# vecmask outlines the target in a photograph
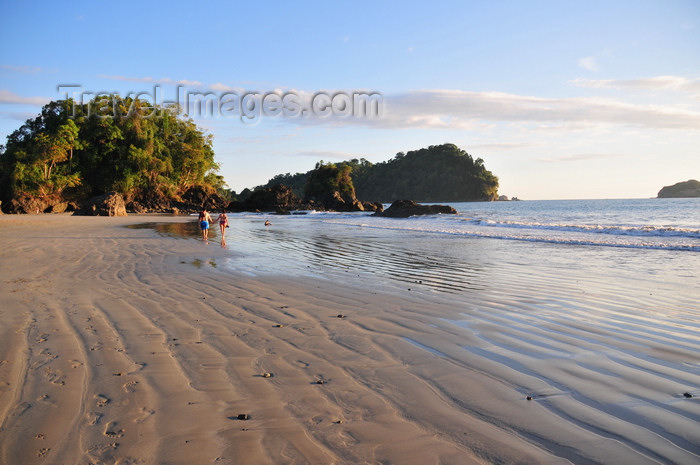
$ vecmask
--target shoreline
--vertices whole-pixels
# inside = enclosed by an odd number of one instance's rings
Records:
[[[116,218],[31,215],[14,220],[0,216],[0,235],[5,249],[0,259],[3,273],[0,290],[6,301],[0,315],[0,392],[0,463],[241,463],[403,464],[536,463],[656,463],[662,459],[686,464],[698,456],[694,421],[700,418],[700,403],[681,397],[698,379],[700,363],[685,335],[674,345],[651,340],[653,354],[633,360],[625,348],[639,345],[647,335],[642,318],[630,321],[630,332],[613,337],[617,321],[610,320],[598,329],[574,312],[569,323],[545,310],[522,314],[525,304],[507,296],[483,300],[475,290],[472,306],[456,307],[452,297],[427,293],[398,293],[379,286],[367,289],[307,277],[247,276],[218,265],[221,251],[218,245],[161,236],[153,230],[122,227],[130,224],[173,221],[170,215],[142,215]],[[594,404],[607,398],[613,411],[618,404],[649,397],[657,399],[652,411],[647,403],[609,419]],[[664,424],[646,430],[638,424],[640,412]],[[660,368],[653,357],[664,357],[678,364]],[[575,297],[570,308],[576,307],[596,295]],[[597,345],[614,343],[618,344],[603,355]],[[606,372],[625,382],[611,387]],[[691,363],[684,374],[677,367]]]

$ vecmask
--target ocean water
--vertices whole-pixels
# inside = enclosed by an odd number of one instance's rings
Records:
[[[496,275],[514,285],[526,283],[529,275],[542,274],[561,279],[567,269],[578,274],[592,273],[594,277],[611,276],[661,285],[665,282],[683,285],[687,293],[699,297],[700,243],[700,199],[634,199],[630,200],[581,200],[453,203],[458,215],[437,215],[399,219],[373,217],[367,213],[311,213],[286,216],[246,213],[232,214],[227,246],[235,255],[225,264],[232,269],[252,274],[265,273],[306,274],[333,279],[353,276],[355,281],[366,279],[387,285],[403,287],[411,283],[440,292],[459,292],[493,287]],[[262,226],[266,219],[274,223],[269,227]]]
[[[317,213],[283,216],[247,213],[231,214],[226,244],[216,263],[233,273],[309,277],[322,286],[324,282],[411,295],[440,309],[425,326],[425,335],[413,334],[405,340],[453,367],[486,374],[507,385],[523,402],[528,394],[564,430],[577,431],[568,437],[555,435],[478,406],[471,407],[480,417],[501,425],[573,463],[700,463],[700,272],[700,199],[633,199],[499,202],[452,204],[459,214],[395,219],[373,217],[366,213]],[[469,393],[463,393],[458,409],[470,404]],[[425,320],[409,311],[397,318]],[[220,241],[214,230],[209,247]]]

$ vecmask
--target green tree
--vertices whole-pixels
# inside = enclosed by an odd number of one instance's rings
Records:
[[[212,192],[225,186],[223,178],[217,174],[219,167],[215,162],[211,136],[203,133],[190,119],[179,116],[175,108],[163,108],[145,101],[117,96],[102,96],[82,105],[69,99],[48,103],[36,118],[28,120],[8,137],[6,147],[0,154],[0,200],[7,200],[20,195],[40,196],[59,195],[65,191],[76,199],[115,190],[130,198],[161,196],[176,198],[190,188],[196,186]]]
[[[352,170],[351,166],[347,165],[338,166],[331,163],[326,164],[321,160],[308,177],[305,189],[305,199],[319,199],[333,192],[339,192],[343,198],[347,201],[355,198],[355,189],[350,174]]]

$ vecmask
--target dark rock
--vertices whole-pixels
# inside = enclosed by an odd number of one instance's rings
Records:
[[[363,205],[364,211],[381,212],[384,210],[383,205],[381,202],[364,202],[363,200],[362,205]]]
[[[187,190],[181,197],[181,201],[169,203],[162,211],[171,213],[175,208],[180,212],[187,213],[198,212],[205,209],[211,212],[219,212],[227,209],[227,203],[218,193],[208,191],[199,186],[195,186]]]
[[[301,201],[291,188],[280,184],[271,187],[259,189],[255,191],[245,200],[241,202],[231,202],[226,208],[231,211],[273,211],[279,214],[288,214],[289,211],[299,209],[303,207]]]
[[[11,199],[6,210],[7,213],[18,214],[36,214],[45,211],[51,204],[42,198],[27,196],[22,196],[20,197]]]
[[[132,213],[144,213],[148,212],[148,209],[143,205],[139,202],[135,201],[131,201],[126,204],[126,206],[127,212]]]
[[[456,214],[457,212],[453,207],[445,205],[422,205],[410,200],[397,200],[392,203],[390,207],[382,212],[375,212],[373,216],[389,217],[396,218],[406,218],[411,216],[420,215],[449,214]]]
[[[692,398],[693,396],[693,395],[687,392],[683,393],[683,396],[687,398]]]
[[[123,197],[118,192],[111,192],[89,199],[82,204],[81,208],[75,211],[73,215],[98,216],[127,216],[127,213]]]
[[[79,208],[75,203],[71,202],[58,202],[58,203],[51,205],[44,210],[44,213],[56,213],[73,212]]]
[[[306,199],[309,204],[313,209],[321,211],[354,212],[352,211],[365,211],[363,203],[356,199],[354,194],[345,194],[345,195],[338,191],[329,191],[323,193],[323,194]]]

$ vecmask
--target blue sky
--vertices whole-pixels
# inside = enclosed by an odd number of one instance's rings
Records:
[[[500,193],[525,199],[654,197],[662,186],[700,176],[700,2],[693,0],[626,1],[360,2],[114,2],[2,2],[0,9],[0,141],[52,100],[65,97],[58,85],[79,85],[72,92],[154,93],[172,101],[178,92],[208,92],[216,98],[226,94],[295,94],[303,104],[315,93],[375,93],[381,96],[381,116],[373,118],[335,115],[321,117],[261,116],[248,123],[229,115],[192,115],[199,126],[213,135],[217,161],[229,186],[236,191],[262,184],[276,174],[308,171],[317,162],[364,158],[376,163],[410,150],[450,142],[483,159],[487,168],[500,178]]]

